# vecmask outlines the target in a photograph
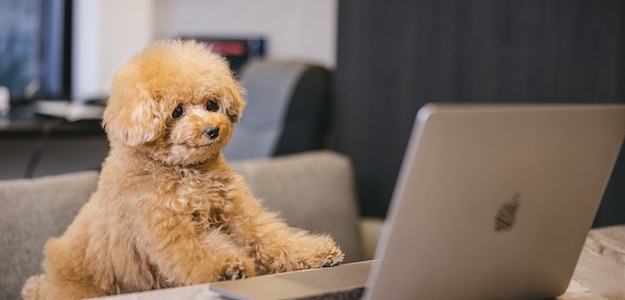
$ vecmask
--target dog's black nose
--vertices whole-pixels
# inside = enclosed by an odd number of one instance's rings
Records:
[[[219,127],[210,127],[206,129],[205,129],[204,133],[212,139],[214,139],[218,137],[219,133]]]

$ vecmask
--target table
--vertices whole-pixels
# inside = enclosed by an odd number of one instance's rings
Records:
[[[35,177],[87,170],[99,169],[109,148],[109,144],[100,120],[83,120],[71,122],[52,117],[36,114],[33,103],[14,104],[9,116],[0,116],[0,179],[14,179],[26,177]]]
[[[571,281],[566,293],[557,299],[625,299],[625,225],[620,225],[616,226],[609,226],[591,230],[588,235],[582,252]]]
[[[565,294],[556,298],[563,300],[584,300],[625,299],[625,224],[594,229],[589,232],[583,249],[570,284]],[[115,300],[180,299],[193,299],[214,300],[222,299],[219,295],[209,290],[209,283],[197,285],[161,290],[105,297],[99,299]]]

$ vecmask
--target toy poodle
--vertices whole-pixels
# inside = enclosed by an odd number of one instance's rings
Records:
[[[61,237],[51,239],[45,244],[44,274],[31,277],[25,284],[22,294],[25,299],[76,299],[243,278],[257,275],[337,265],[345,256],[330,236],[314,234],[290,227],[274,213],[268,212],[250,192],[241,176],[234,173],[220,151],[230,140],[234,123],[238,121],[245,105],[243,88],[233,77],[226,60],[202,44],[192,41],[173,40],[158,42],[148,47],[119,71],[114,78],[103,118],[103,125],[110,142],[110,151],[102,166],[97,189]]]

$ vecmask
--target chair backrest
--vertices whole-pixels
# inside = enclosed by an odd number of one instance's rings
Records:
[[[330,234],[346,254],[345,262],[351,262],[361,260],[363,256],[359,223],[359,213],[355,191],[352,166],[348,157],[331,151],[314,151],[299,154],[282,156],[267,160],[257,160],[233,163],[233,167],[237,173],[243,175],[253,194],[264,201],[264,203],[270,210],[280,212],[285,221],[291,226],[305,229],[312,232]]]
[[[331,100],[331,72],[323,67],[297,62],[272,61],[268,60],[258,60],[247,63],[241,71],[240,79],[247,90],[247,106],[244,111],[241,121],[235,125],[235,131],[229,144],[224,150],[224,155],[230,160],[255,159],[320,149],[324,148],[329,127]]]
[[[77,212],[88,199],[97,186],[98,172],[94,171],[83,172],[32,179],[23,179],[0,181],[0,299],[21,299],[20,292],[25,281],[30,276],[42,273],[43,247],[45,243],[50,237],[62,235],[66,228],[72,221]]]

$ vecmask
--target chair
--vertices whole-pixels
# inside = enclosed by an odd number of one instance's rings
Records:
[[[243,112],[243,116],[240,122],[236,124],[233,136],[229,144],[224,150],[225,157],[230,160],[257,159],[312,150],[323,149],[326,142],[330,119],[331,103],[331,72],[324,67],[298,62],[294,62],[263,60],[256,60],[245,65],[241,71],[240,78],[243,85],[247,90],[247,106]]]

